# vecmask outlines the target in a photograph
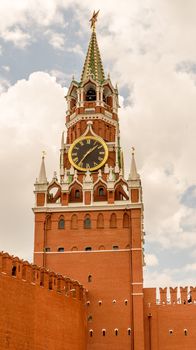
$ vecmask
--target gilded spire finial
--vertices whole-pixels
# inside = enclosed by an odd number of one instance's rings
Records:
[[[135,147],[131,146],[133,147],[131,147],[132,153],[133,156],[135,152]]]
[[[91,28],[94,32],[95,28],[95,24],[97,20],[98,15],[100,10],[99,10],[96,12],[94,11],[92,16],[90,20],[88,21],[91,22]]]
[[[83,68],[81,78],[81,80],[82,84],[85,80],[89,79],[89,76],[93,78],[93,79],[98,82],[102,84],[105,79],[104,71],[102,63],[98,45],[96,35],[95,25],[99,11],[96,12],[94,11],[92,16],[90,20],[91,24],[92,31],[87,53]]]

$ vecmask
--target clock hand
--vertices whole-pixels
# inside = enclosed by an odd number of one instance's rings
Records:
[[[87,151],[82,158],[78,164],[79,167],[83,161],[87,156],[88,155],[95,150],[98,146],[97,144],[96,146],[95,146]]]

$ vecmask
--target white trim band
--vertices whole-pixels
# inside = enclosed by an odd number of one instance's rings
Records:
[[[98,202],[94,202],[88,206],[82,203],[73,203],[74,206],[69,205],[67,206],[63,206],[60,204],[47,204],[47,206],[34,207],[33,210],[35,212],[48,212],[46,213],[55,212],[73,212],[78,211],[82,212],[89,211],[112,211],[116,210],[133,209],[143,209],[143,204],[141,203],[133,204],[129,201],[127,204],[123,203],[119,203],[115,202],[114,204],[109,204],[105,202],[104,206],[103,203]]]
[[[75,253],[73,254],[80,253],[84,253],[88,254],[90,253],[94,253],[115,252],[115,253],[120,252],[128,252],[131,250],[129,249],[114,249],[110,250],[92,250],[84,251],[86,250],[79,251],[75,250],[71,251],[64,251],[60,252],[56,251],[45,252],[41,251],[34,252],[34,254],[68,254]]]
[[[143,293],[132,293],[132,296],[143,296]]]

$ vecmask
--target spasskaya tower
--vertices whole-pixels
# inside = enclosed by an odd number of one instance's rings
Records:
[[[105,77],[104,71],[97,41],[95,25],[98,13],[94,13],[91,19],[92,32],[80,81],[72,80],[66,97],[67,105],[66,120],[67,136],[63,130],[60,153],[60,173],[58,178],[56,172],[51,182],[46,179],[45,162],[43,155],[39,177],[35,184],[35,205],[34,209],[35,219],[34,263],[76,280],[83,284],[87,291],[86,311],[87,315],[87,350],[94,350],[140,350],[144,350],[143,309],[143,225],[143,210],[141,181],[137,172],[133,149],[131,157],[129,177],[125,179],[124,172],[123,157],[120,145],[120,138],[118,112],[118,90],[113,85],[109,77]]]

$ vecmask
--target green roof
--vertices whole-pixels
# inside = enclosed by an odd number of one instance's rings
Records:
[[[104,71],[102,63],[99,49],[97,41],[96,34],[95,30],[93,30],[91,36],[85,61],[81,77],[81,82],[84,82],[88,77],[92,75],[93,79],[100,83],[101,83],[105,80]]]

